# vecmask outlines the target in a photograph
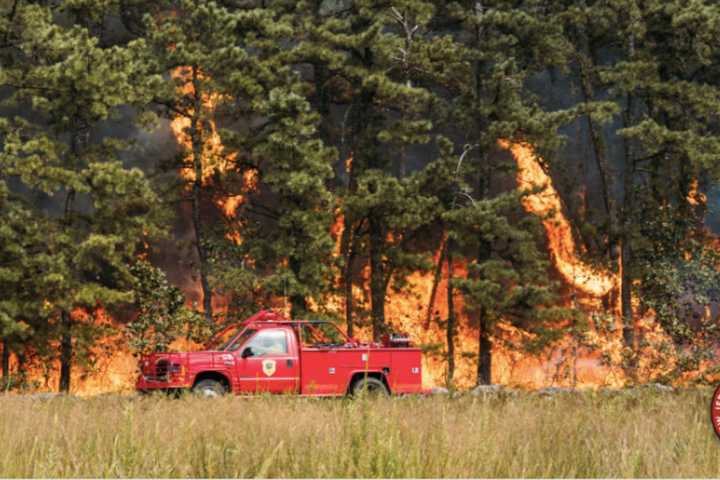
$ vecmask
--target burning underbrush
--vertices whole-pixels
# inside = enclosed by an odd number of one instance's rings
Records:
[[[619,272],[591,265],[583,260],[586,251],[577,242],[561,198],[540,159],[530,145],[500,141],[500,148],[509,151],[517,166],[515,178],[518,188],[529,192],[522,200],[525,210],[541,219],[545,232],[548,255],[552,265],[548,280],[562,283],[561,305],[578,314],[556,323],[551,327],[565,332],[549,344],[530,353],[526,346],[536,340],[532,334],[501,320],[491,334],[493,358],[490,375],[494,383],[530,388],[550,386],[589,387],[620,387],[630,380],[627,374],[628,353],[624,343],[620,301],[621,277]],[[171,74],[179,92],[196,100],[206,114],[197,117],[191,107],[171,121],[170,127],[185,156],[179,173],[189,196],[197,188],[213,185],[212,203],[224,222],[240,222],[238,214],[248,195],[258,191],[258,169],[245,168],[232,194],[222,185],[216,185],[218,173],[226,173],[237,160],[237,154],[226,150],[212,114],[225,99],[210,92],[196,96],[194,89],[203,74],[180,66]],[[442,261],[444,242],[429,262],[440,267],[435,271],[418,271],[407,277],[407,287],[397,291],[390,286],[385,305],[385,316],[390,328],[404,333],[425,350],[423,376],[424,387],[445,385],[448,374],[447,321],[450,311],[447,292],[450,275],[446,262]],[[76,364],[80,371],[73,380],[72,391],[82,395],[131,390],[137,373],[137,360],[122,334],[112,333],[93,344]],[[633,305],[636,335],[642,339],[637,349],[633,382],[661,378],[675,367],[677,355],[673,352],[672,341],[656,321],[653,310],[642,310],[636,301]],[[455,363],[453,375],[453,387],[464,389],[474,386],[479,377],[478,357],[482,354],[479,324],[474,319],[475,313],[465,305],[462,295],[455,294],[452,309],[459,320],[454,338]],[[27,384],[36,389],[52,390],[59,377],[58,362],[35,360],[21,365],[27,373]],[[127,322],[116,318],[99,306],[92,311],[77,310],[72,313],[75,322],[96,325],[96,333],[107,327],[109,331],[122,332]],[[359,271],[351,290],[356,313],[370,311],[370,271],[367,265]],[[182,287],[189,307],[197,310],[208,288],[187,272]],[[346,298],[333,291],[314,309],[337,319],[345,317]],[[231,298],[217,291],[206,306],[221,320],[231,318]],[[341,256],[344,221],[341,213],[337,212],[331,231],[336,242],[335,257]],[[372,333],[366,319],[357,318],[355,336],[368,341]],[[468,266],[462,259],[453,263],[453,278],[468,276]],[[241,227],[229,230],[225,237],[237,246],[242,244]],[[690,203],[695,206],[706,200],[693,184]],[[289,305],[279,299],[270,299],[270,306],[290,313]],[[179,341],[171,346],[176,349],[201,347],[188,341]],[[26,359],[14,357],[10,359],[11,371]],[[707,359],[702,365],[708,369],[714,363]],[[345,166],[352,169],[351,156]]]
[[[530,354],[523,346],[533,340],[529,333],[502,322],[494,330],[492,374],[493,383],[529,388],[560,386],[586,388],[622,386],[628,382],[619,304],[608,305],[608,299],[618,298],[620,275],[586,264],[581,258],[582,252],[576,243],[560,197],[530,146],[501,142],[502,147],[509,150],[517,163],[517,184],[524,189],[543,188],[524,198],[524,208],[542,219],[547,238],[547,246],[555,273],[563,285],[562,302],[570,309],[581,312],[584,319],[582,328],[572,319],[554,327],[568,331],[547,347]],[[447,369],[445,320],[448,315],[448,298],[441,293],[448,289],[448,266],[443,264],[439,277],[432,272],[415,272],[408,279],[408,287],[401,292],[390,291],[385,307],[385,314],[392,329],[408,334],[415,343],[425,348],[423,378],[424,387],[446,384]],[[122,334],[113,334],[104,338],[90,349],[73,382],[72,392],[83,395],[132,390],[137,372],[137,361]],[[656,322],[652,311],[640,312],[635,304],[638,315],[636,330],[643,340],[636,366],[636,382],[660,377],[674,367],[676,355],[663,349],[672,342]],[[478,380],[479,329],[472,321],[473,313],[466,308],[461,295],[455,295],[454,309],[459,320],[455,342],[454,386],[463,390],[474,386]],[[42,390],[52,390],[57,383],[58,367],[52,363],[25,365],[31,387]],[[123,322],[114,319],[105,309],[100,307],[89,313],[78,310],[73,313],[76,321],[123,329]],[[353,301],[358,311],[367,311],[370,303],[368,268],[359,273],[363,280],[353,287]],[[343,317],[344,297],[333,293],[327,297],[320,310],[339,319]],[[228,219],[232,219],[243,200],[242,195],[218,200],[217,206]],[[220,318],[229,309],[229,299],[215,294],[212,308]],[[222,147],[213,124],[208,141],[215,156],[222,156]],[[185,293],[189,303],[203,295],[198,281],[193,288]],[[179,120],[172,127],[182,144],[191,141],[184,136],[183,122]],[[180,340],[173,345],[173,349],[200,348],[198,344]],[[340,216],[332,228],[339,245],[343,223]],[[371,331],[359,322],[356,337],[368,339]],[[458,261],[453,274],[463,276],[467,274],[466,265]],[[246,192],[256,187],[254,174],[248,173]],[[275,306],[289,314],[289,306],[279,301]],[[441,252],[437,251],[432,261],[436,265]],[[182,174],[192,180],[193,172]],[[238,243],[243,240],[238,237],[232,240]]]

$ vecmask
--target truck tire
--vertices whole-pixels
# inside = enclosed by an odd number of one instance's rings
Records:
[[[227,393],[225,386],[220,382],[216,380],[212,379],[205,379],[198,382],[192,389],[193,393],[199,396],[207,398],[213,398],[222,396]]]
[[[370,396],[386,396],[390,394],[385,384],[381,380],[374,377],[362,377],[354,382],[351,391],[353,396],[367,395]]]

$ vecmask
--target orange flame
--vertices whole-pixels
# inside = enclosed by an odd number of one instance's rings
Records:
[[[554,187],[550,178],[541,168],[541,160],[529,145],[513,143],[503,140],[500,145],[511,152],[517,163],[517,182],[519,187],[528,190],[538,187],[544,188],[541,192],[530,194],[524,198],[524,205],[526,209],[542,218],[547,234],[551,255],[558,270],[565,280],[576,289],[595,297],[603,297],[619,284],[617,277],[608,272],[600,271],[588,265],[578,258],[577,253],[578,249],[574,239],[569,221],[563,214],[561,199]]]
[[[516,180],[520,188],[529,189],[544,187],[542,191],[530,194],[524,199],[524,207],[530,212],[542,217],[551,257],[558,271],[570,287],[596,299],[605,295],[618,286],[618,276],[591,267],[580,260],[570,224],[563,214],[561,199],[531,146],[501,140],[500,145],[510,151],[518,166]],[[577,386],[623,385],[624,377],[620,370],[601,361],[603,355],[610,355],[616,365],[622,350],[621,334],[606,338],[592,329],[585,338],[588,343],[598,345],[599,349],[593,352],[572,352],[570,340],[541,358],[508,349],[497,341],[493,350],[493,382],[517,386],[540,387],[556,383],[558,369],[567,367],[569,361],[575,370],[573,384]],[[434,281],[434,272],[415,272],[409,276],[409,289],[399,293],[390,288],[385,307],[386,321],[396,329],[409,334],[414,341],[436,351],[423,356],[423,383],[426,387],[444,384],[446,371],[444,322],[448,314],[447,295],[448,267],[444,264],[431,314],[437,321],[425,322]],[[96,349],[98,360],[95,370],[73,377],[73,391],[82,395],[131,390],[136,372],[136,360],[119,338],[113,337],[102,340]],[[478,329],[470,322],[459,292],[454,299],[457,318],[455,385],[463,389],[475,385],[478,345]],[[204,168],[203,182],[211,181],[212,157],[234,158],[226,154],[213,123],[210,123],[208,142],[208,169]],[[360,275],[360,280],[353,288],[353,298],[357,311],[369,311],[369,271],[367,265]],[[217,205],[229,219],[234,216],[244,200],[243,194],[218,200]],[[664,339],[664,334],[649,314],[639,321],[645,331],[645,338],[653,341]],[[173,130],[179,142],[188,149],[191,145],[185,130],[188,125],[186,119],[173,119]],[[323,307],[341,318],[345,301],[340,294],[330,294]],[[338,211],[331,231],[336,240],[335,255],[340,255],[340,240],[344,226],[342,214]],[[497,334],[506,338],[521,339],[524,333],[506,324],[500,323]],[[249,189],[256,189],[257,171],[245,172],[244,180]],[[94,314],[96,322],[114,322],[100,307]],[[456,277],[466,276],[466,266],[459,258],[454,267]],[[81,321],[91,321],[87,315],[80,311],[72,313]],[[57,384],[57,367],[47,386],[51,389]],[[360,337],[369,338],[369,328],[360,326]],[[218,97],[208,96],[206,107],[212,108]],[[183,171],[183,177],[194,180],[193,171]],[[101,355],[103,349],[114,348],[113,355]],[[189,81],[182,88],[193,88]],[[433,259],[437,262],[440,254],[436,252]],[[173,75],[183,75],[179,69]],[[241,242],[239,234],[233,240]],[[568,384],[560,379],[559,384]]]

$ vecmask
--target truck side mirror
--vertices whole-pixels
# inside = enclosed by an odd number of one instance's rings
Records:
[[[241,354],[241,358],[245,359],[246,358],[254,356],[254,351],[253,353],[252,347],[248,346],[243,350]]]

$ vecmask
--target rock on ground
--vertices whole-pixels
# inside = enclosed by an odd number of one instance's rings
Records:
[[[500,393],[504,391],[504,386],[499,384],[493,384],[491,385],[479,385],[472,389],[469,393],[474,396],[488,395],[492,395]]]
[[[432,387],[431,392],[432,395],[448,395],[450,391],[446,388],[442,387]]]

